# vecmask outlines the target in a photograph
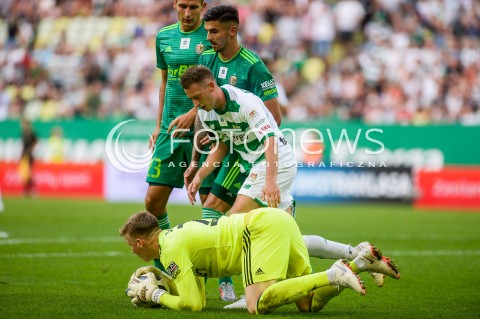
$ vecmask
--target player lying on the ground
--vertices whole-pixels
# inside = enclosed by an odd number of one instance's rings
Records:
[[[325,298],[331,298],[331,290],[324,296],[322,288],[348,287],[364,295],[364,287],[350,267],[352,263],[347,264],[340,260],[324,272],[312,274],[307,251],[298,227],[292,217],[283,211],[271,208],[260,208],[247,213],[219,219],[207,220],[195,220],[164,231],[160,230],[152,214],[145,212],[140,212],[129,218],[120,231],[133,252],[145,261],[159,257],[175,284],[177,295],[169,294],[152,275],[144,280],[130,281],[128,293],[134,304],[141,306],[147,303],[154,303],[173,309],[199,311],[205,307],[205,290],[203,277],[215,278],[221,276],[242,275],[246,298],[247,308],[250,313],[267,313],[282,305],[295,302],[300,311],[317,311],[323,308]],[[366,263],[377,265],[375,270],[380,272],[385,264],[370,245],[356,258],[364,262],[353,266],[360,271],[367,270]]]

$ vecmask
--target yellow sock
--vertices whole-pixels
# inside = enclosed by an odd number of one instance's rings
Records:
[[[353,260],[349,262],[349,265],[353,272],[356,272],[354,273],[359,274],[361,271],[354,262]]]
[[[305,296],[310,292],[320,287],[329,286],[329,281],[326,272],[322,272],[320,273],[315,273],[310,275],[289,279],[275,283],[266,289],[262,294],[257,304],[257,313],[262,314],[266,314],[283,305],[292,303]]]
[[[343,287],[335,286],[325,286],[314,290],[312,301],[310,308],[310,311],[315,312],[322,310],[329,301],[336,296],[338,296],[344,289]]]

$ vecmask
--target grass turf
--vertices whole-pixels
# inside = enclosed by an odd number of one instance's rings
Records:
[[[132,307],[124,293],[128,279],[133,271],[144,264],[139,258],[130,254],[129,248],[118,235],[118,229],[133,212],[142,209],[142,204],[115,204],[98,201],[6,198],[6,211],[0,214],[0,238],[0,251],[0,317],[5,318],[165,318],[215,318],[219,316],[225,319],[249,316],[242,310],[226,311],[221,308],[226,304],[218,300],[217,281],[211,278],[207,284],[207,309],[200,313],[183,313],[162,309],[139,309]],[[282,307],[270,316],[286,318],[308,317],[337,318],[480,318],[480,275],[476,272],[480,271],[480,213],[458,213],[451,211],[415,211],[410,206],[393,205],[352,204],[343,205],[298,206],[297,222],[304,234],[318,234],[328,239],[354,245],[361,241],[368,240],[378,245],[387,256],[392,256],[400,267],[402,278],[398,281],[387,278],[384,288],[377,288],[368,274],[361,274],[367,285],[367,295],[362,297],[348,290],[330,302],[321,313],[299,314],[293,305]],[[172,225],[201,216],[198,207],[182,206],[169,206]],[[312,259],[314,270],[319,271],[326,269],[334,261]],[[235,277],[237,293],[241,294],[241,279]]]

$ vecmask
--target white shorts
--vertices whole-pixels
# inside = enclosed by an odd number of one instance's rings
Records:
[[[250,171],[248,176],[241,187],[238,193],[249,197],[255,200],[259,204],[264,207],[268,206],[267,202],[262,200],[262,193],[266,180],[266,171],[265,162],[263,161],[255,165],[254,165]],[[289,167],[279,167],[278,170],[277,181],[280,192],[280,205],[276,208],[286,210],[293,206],[293,197],[291,194],[291,186],[297,171],[297,165],[293,165]]]

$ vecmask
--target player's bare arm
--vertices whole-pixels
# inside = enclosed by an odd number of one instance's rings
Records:
[[[263,102],[272,115],[275,121],[279,127],[280,127],[282,120],[282,115],[280,105],[277,98],[276,97],[274,98]]]
[[[200,158],[201,154],[198,150],[202,148],[205,144],[204,141],[205,137],[208,142],[209,138],[207,132],[201,131],[203,127],[200,119],[197,113],[194,124],[194,146],[192,150],[192,158],[189,166],[184,174],[184,182],[187,189],[194,177],[198,170],[198,162]]]
[[[276,208],[279,204],[281,199],[280,196],[280,190],[277,183],[278,162],[278,158],[277,145],[275,136],[269,136],[264,142],[265,149],[266,169],[266,179],[265,186],[262,193],[263,200],[267,202],[270,207]]]
[[[149,141],[149,149],[153,150],[155,146],[160,130],[162,120],[162,116],[164,107],[164,103],[166,88],[167,78],[167,74],[168,70],[166,68],[165,70],[161,70],[161,75],[162,81],[160,85],[159,96],[159,106],[156,123],[156,127]]]
[[[201,168],[198,171],[188,188],[188,196],[191,203],[193,205],[195,201],[195,196],[199,189],[201,185],[203,180],[215,170],[215,168],[219,166],[227,154],[229,149],[227,144],[221,141],[220,141],[211,153],[209,154]]]
[[[182,115],[181,115],[174,119],[167,130],[168,133],[172,132],[173,129],[173,137],[182,137],[191,129],[194,124],[197,113],[197,108],[193,107],[190,111]]]

